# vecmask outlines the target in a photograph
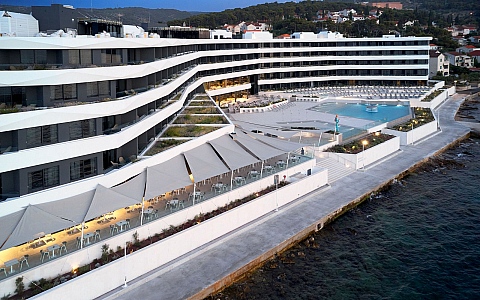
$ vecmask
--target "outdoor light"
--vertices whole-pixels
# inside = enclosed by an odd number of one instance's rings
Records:
[[[365,171],[365,165],[364,158],[365,158],[364,156],[365,146],[368,145],[368,141],[366,140],[362,140],[362,157],[363,167],[363,171]]]

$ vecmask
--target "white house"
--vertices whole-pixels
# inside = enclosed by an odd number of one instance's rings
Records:
[[[21,37],[33,37],[39,32],[39,28],[38,21],[31,15],[5,11],[0,11],[0,35],[14,36]]]
[[[216,30],[210,30],[210,38],[213,39],[231,39],[232,37],[232,32],[230,32],[226,30],[214,29]]]
[[[445,56],[445,55],[438,51],[434,50],[430,50],[429,53],[429,78],[431,78],[436,75],[440,72],[443,76],[449,76],[449,63]]]
[[[449,63],[455,66],[466,67],[464,68],[469,68],[473,67],[473,61],[471,57],[467,55],[457,52],[453,51],[451,52],[445,53],[446,58],[448,59]]]

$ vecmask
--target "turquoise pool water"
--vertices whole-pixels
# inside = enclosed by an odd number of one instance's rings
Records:
[[[327,103],[322,103],[310,109],[315,111],[333,114],[337,114],[340,116],[344,116],[375,121],[387,122],[401,118],[410,114],[410,110],[409,106],[397,105],[399,106],[391,105],[378,105],[378,112],[366,112],[367,104],[325,102]]]

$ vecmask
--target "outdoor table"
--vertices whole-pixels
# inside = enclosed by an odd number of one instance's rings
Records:
[[[285,161],[281,160],[277,161],[276,165],[281,168],[284,168],[286,164]]]
[[[47,250],[50,252],[52,252],[51,258],[54,258],[55,256],[55,250],[57,250],[61,248],[61,246],[57,244],[47,247]]]
[[[90,243],[90,237],[91,239],[94,235],[94,233],[88,233],[84,234],[84,240],[85,242],[86,240],[85,245],[89,245]]]
[[[249,172],[248,175],[250,178],[257,178],[258,175],[259,177],[259,172],[255,170],[253,170]]]
[[[125,229],[122,228],[128,224],[129,223],[125,220],[119,222],[118,223],[117,221],[116,226],[119,227],[119,231],[121,232]]]
[[[246,179],[245,178],[241,176],[238,176],[234,178],[235,180],[235,184],[238,186],[242,184],[242,183],[244,184],[246,183]]]
[[[273,173],[274,170],[273,166],[267,165],[264,166],[264,171],[267,173]]]
[[[13,259],[5,262],[5,267],[10,267],[10,274],[14,273],[15,271],[13,270],[13,266],[18,264],[20,262],[16,259]]]

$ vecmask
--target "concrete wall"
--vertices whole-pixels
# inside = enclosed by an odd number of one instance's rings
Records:
[[[438,125],[437,121],[433,121],[427,124],[426,124],[414,129],[407,132],[392,130],[387,128],[382,130],[382,133],[394,135],[400,138],[400,145],[406,145],[414,143],[434,133],[438,130]]]
[[[108,264],[38,295],[31,299],[63,299],[68,292],[69,299],[93,299],[123,284],[125,275],[129,281],[171,261],[270,212],[274,211],[278,202],[278,207],[285,205],[306,194],[327,184],[328,180],[328,172],[325,168],[318,172],[298,180],[291,178],[294,182],[273,192],[258,198],[238,207],[151,245]],[[113,249],[120,245],[124,249],[126,241],[133,241],[132,233],[137,232],[141,240],[160,232],[171,225],[178,225],[200,213],[205,213],[234,200],[243,197],[273,184],[273,175],[203,202],[199,205],[189,207],[163,218],[114,236],[80,250],[51,261],[22,273],[26,287],[33,280],[52,277],[69,272],[78,267],[84,265],[101,256],[101,246],[106,243]],[[315,165],[315,159],[295,166],[297,168],[279,173],[281,179],[285,173],[300,172],[304,174]],[[15,291],[15,276],[13,276],[0,282],[0,291],[6,294]],[[82,291],[76,293],[71,291]]]
[[[424,101],[420,100],[425,98],[426,97],[422,97],[418,100],[411,101],[411,107],[416,107],[429,108],[433,110],[446,100],[450,94],[451,90],[451,88],[445,90],[439,95],[430,101]]]
[[[339,162],[343,164],[348,167],[354,165],[356,169],[360,169],[373,163],[399,150],[400,146],[400,137],[395,137],[391,139],[374,147],[365,150],[357,154],[337,153],[328,153],[330,157],[335,159]]]

